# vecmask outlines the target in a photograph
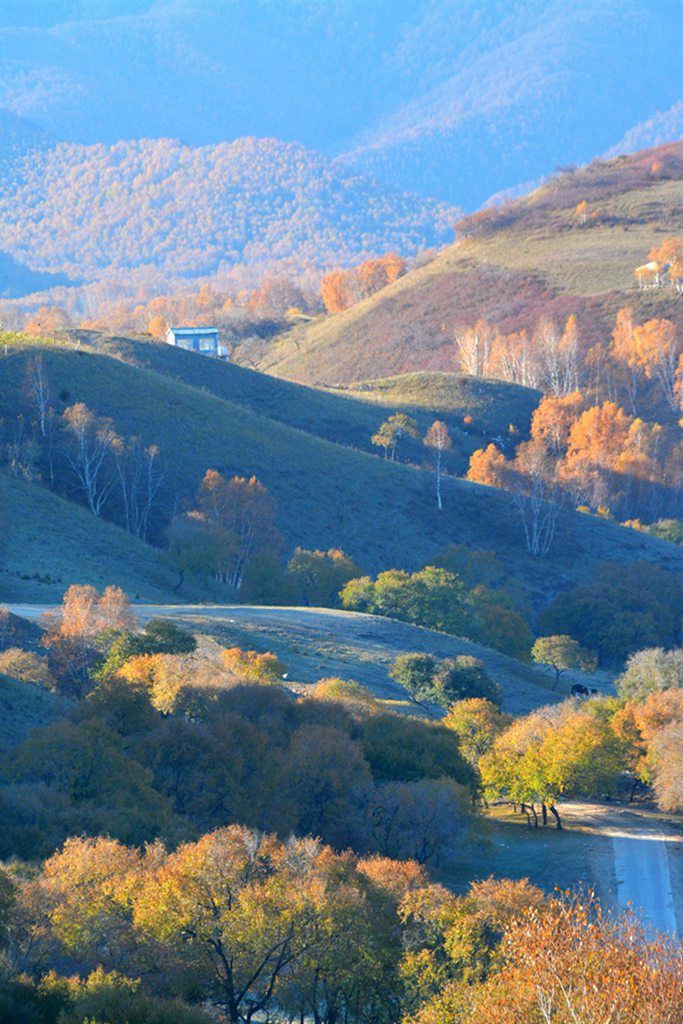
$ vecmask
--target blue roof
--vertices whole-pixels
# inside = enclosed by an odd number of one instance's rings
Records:
[[[218,333],[218,328],[214,327],[169,327],[169,330],[174,334],[179,335],[183,334],[188,335],[214,333]]]

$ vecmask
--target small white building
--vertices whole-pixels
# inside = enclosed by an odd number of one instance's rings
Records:
[[[170,326],[166,333],[165,340],[170,345],[182,348],[187,351],[196,352],[208,356],[223,358],[229,358],[229,351],[227,347],[219,344],[219,333],[216,327],[176,327]]]

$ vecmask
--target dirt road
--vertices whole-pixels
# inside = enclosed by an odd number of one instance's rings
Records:
[[[615,890],[615,901],[620,908],[632,907],[651,930],[678,934],[683,934],[683,916],[682,895],[678,887],[679,861],[683,855],[683,836],[665,821],[650,813],[613,805],[598,805],[579,803],[564,804],[564,814],[568,825],[611,836],[614,856]]]

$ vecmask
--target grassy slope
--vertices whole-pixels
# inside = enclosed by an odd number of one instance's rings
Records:
[[[448,420],[470,416],[472,422],[467,425],[467,432],[471,442],[479,444],[488,437],[505,433],[511,422],[523,433],[527,430],[533,413],[541,397],[541,392],[492,379],[481,379],[454,373],[420,371],[336,386],[335,390],[347,399],[379,407],[383,412],[394,409],[409,411],[418,418],[426,415],[426,422],[431,422],[436,415]]]
[[[22,682],[0,675],[0,720],[2,724],[0,731],[0,753],[22,742],[32,729],[47,725],[66,713],[68,702],[36,685]]]
[[[183,606],[167,607],[150,606],[137,609],[143,619],[161,614],[179,620],[194,632],[214,637],[224,646],[238,645],[244,648],[275,652],[285,664],[288,674],[288,685],[305,694],[309,685],[323,678],[336,677],[355,680],[370,689],[375,696],[400,710],[415,711],[415,706],[406,702],[404,689],[388,677],[389,667],[398,654],[415,651],[428,652],[440,658],[469,654],[482,659],[491,675],[502,686],[504,709],[518,715],[566,696],[570,684],[563,679],[557,693],[552,692],[552,674],[537,666],[524,664],[490,649],[457,637],[389,619],[357,613],[317,608],[274,608],[254,606],[202,607]]]
[[[359,384],[351,388],[324,389],[305,386],[249,370],[236,364],[198,358],[193,354],[148,340],[116,337],[112,338],[83,331],[75,333],[95,351],[115,356],[131,364],[180,381],[287,425],[324,439],[377,454],[370,440],[381,421],[396,411],[405,411],[415,417],[423,435],[437,414],[447,421],[453,438],[450,468],[457,473],[465,471],[471,453],[492,435],[504,434],[512,421],[524,435],[540,396],[533,390],[499,382],[478,380],[456,374],[417,374]],[[407,441],[404,457],[419,463],[425,457],[421,442]],[[462,420],[466,414],[473,418],[465,431]]]
[[[94,518],[88,511],[36,485],[23,482],[0,472],[0,516],[6,536],[0,555],[0,602],[43,601],[59,598],[70,583],[89,583],[99,588],[110,583],[121,585],[129,594],[147,599],[170,598],[175,577],[163,558],[163,553],[146,545],[112,524]]]
[[[192,495],[207,466],[226,473],[256,474],[271,490],[279,506],[279,523],[288,548],[341,546],[370,572],[391,566],[415,567],[429,560],[440,546],[453,541],[495,550],[524,585],[534,603],[542,603],[552,593],[591,573],[596,561],[646,558],[683,567],[683,549],[577,514],[565,515],[551,560],[540,563],[521,552],[521,529],[506,494],[450,478],[445,484],[445,511],[440,515],[435,507],[432,473],[401,464],[388,464],[376,457],[314,437],[197,388],[109,357],[51,346],[44,353],[46,367],[60,410],[68,403],[82,401],[113,420],[118,431],[159,445],[164,456],[167,494],[181,500]],[[69,581],[83,575],[123,584],[132,593],[148,594],[168,587],[168,574],[162,571],[160,555],[135,543],[120,531],[112,532],[108,541],[89,515],[68,505],[74,519],[62,519],[67,507],[34,488],[24,491],[49,505],[29,505],[28,516],[22,506],[25,500],[13,484],[14,505],[9,517],[24,534],[9,558],[14,572],[49,574]],[[13,350],[2,362],[0,381],[0,416],[13,416],[24,376],[26,352]]]
[[[502,689],[504,708],[514,714],[525,714],[536,707],[564,698],[571,684],[563,678],[556,692],[552,689],[553,674],[533,664],[524,664],[491,649],[457,637],[389,619],[352,612],[319,608],[280,608],[240,605],[227,606],[174,604],[137,604],[134,610],[142,623],[159,615],[180,622],[194,634],[213,638],[221,647],[238,645],[245,649],[275,652],[285,664],[288,673],[287,686],[302,694],[322,678],[336,677],[360,682],[390,709],[423,716],[428,712],[408,700],[404,689],[388,677],[389,667],[398,654],[421,650],[442,658],[468,654],[480,658]],[[68,703],[39,688],[0,677],[0,707],[7,707],[11,722],[0,739],[0,747],[42,722],[65,712]],[[35,620],[47,607],[14,606],[19,611]],[[435,706],[433,714],[442,714]]]
[[[465,238],[439,252],[433,260],[352,309],[293,330],[264,351],[258,368],[292,380],[347,383],[364,378],[429,369],[453,369],[453,331],[484,317],[506,332],[533,327],[541,313],[561,318],[576,312],[582,332],[591,340],[608,337],[617,308],[631,305],[637,318],[669,317],[683,323],[683,304],[673,291],[638,292],[632,270],[645,261],[649,250],[668,236],[683,234],[683,205],[680,200],[683,171],[683,142],[629,158],[589,167],[545,186],[508,207],[507,224],[501,216],[489,232]],[[588,202],[588,213],[600,211],[599,221],[578,226],[573,211],[583,198]],[[667,165],[666,177],[653,176],[648,169],[657,154]]]

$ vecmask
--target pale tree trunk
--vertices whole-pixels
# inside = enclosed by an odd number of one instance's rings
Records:
[[[441,471],[442,453],[441,449],[437,449],[436,462],[436,492],[438,509],[442,511],[441,480]]]
[[[119,442],[108,421],[98,419],[84,406],[74,406],[64,414],[67,429],[72,439],[72,445],[67,450],[67,458],[76,478],[79,482],[93,515],[100,516],[103,506],[115,482],[114,474],[107,474],[105,469],[108,458]]]
[[[156,497],[163,480],[162,474],[156,470],[156,462],[160,451],[154,446],[146,448],[135,438],[124,447],[120,446],[116,451],[116,467],[124,509],[125,525],[128,532],[145,539],[147,535],[149,517]]]
[[[552,499],[557,495],[549,493],[549,489],[542,477],[536,476],[531,479],[531,486],[526,488],[519,487],[512,495],[513,501],[519,513],[522,522],[528,553],[538,557],[547,555],[553,543],[560,508]]]
[[[45,437],[50,396],[49,385],[44,367],[42,355],[39,354],[29,361],[27,368],[27,381],[29,393],[38,414],[38,420],[41,436]]]

